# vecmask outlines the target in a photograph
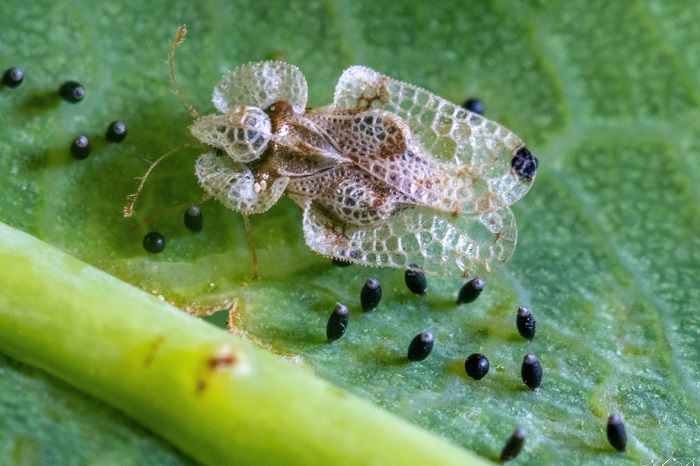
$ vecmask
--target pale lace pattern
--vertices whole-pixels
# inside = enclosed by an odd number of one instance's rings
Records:
[[[246,64],[226,73],[214,90],[212,102],[221,113],[227,113],[233,111],[237,107],[246,105],[266,109],[277,101],[285,101],[293,106],[295,113],[303,113],[307,102],[308,87],[304,76],[296,66],[284,62],[266,61]]]
[[[464,277],[483,273],[508,260],[516,246],[517,228],[509,206],[524,195],[532,183],[537,162],[527,151],[529,165],[523,170],[524,144],[509,130],[422,89],[391,79],[365,67],[352,67],[344,72],[337,85],[333,104],[317,109],[306,109],[307,84],[298,68],[280,61],[247,64],[227,73],[215,88],[213,100],[220,113],[199,118],[190,129],[198,139],[226,153],[220,156],[210,152],[197,159],[196,173],[204,189],[228,207],[246,214],[264,212],[285,193],[303,208],[303,230],[307,245],[319,254],[371,266],[388,266],[406,269],[412,263],[428,273]]]
[[[226,151],[233,160],[244,163],[257,159],[266,149],[271,136],[271,124],[268,115],[257,107],[241,106],[226,114],[218,114],[205,116],[198,119],[189,127],[191,133],[201,141],[212,146]]]
[[[425,150],[435,158],[448,161],[486,182],[488,194],[491,198],[490,209],[496,210],[512,204],[518,200],[529,190],[530,184],[511,174],[511,160],[515,151],[524,144],[518,137],[506,128],[475,113],[469,111],[421,88],[392,79],[366,67],[354,66],[344,72],[336,87],[333,106],[338,109],[365,108],[376,108],[392,112],[404,121]]]
[[[289,180],[287,177],[278,177],[266,190],[261,190],[251,170],[243,164],[234,161],[227,157],[219,156],[214,153],[205,153],[197,159],[195,170],[201,185],[206,192],[230,209],[246,214],[262,213],[274,205],[282,195]]]

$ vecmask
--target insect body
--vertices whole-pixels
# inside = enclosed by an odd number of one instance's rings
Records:
[[[230,208],[245,214],[264,212],[286,194],[303,209],[303,232],[308,247],[322,255],[365,265],[407,268],[410,264],[432,274],[469,277],[506,261],[514,250],[517,233],[514,218],[508,206],[526,194],[534,178],[535,158],[523,159],[524,145],[514,134],[497,124],[419,88],[391,79],[365,67],[354,66],[345,71],[337,84],[333,104],[319,108],[307,108],[307,83],[299,69],[284,62],[259,62],[241,66],[227,73],[214,90],[213,103],[220,113],[202,116],[189,128],[195,137],[218,150],[201,155],[196,164],[196,174],[204,190]]]

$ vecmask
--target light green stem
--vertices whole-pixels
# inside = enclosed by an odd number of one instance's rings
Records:
[[[342,464],[346,465],[365,464],[486,464],[483,460],[356,397],[346,393],[308,372],[175,308],[24,233],[0,223],[0,352],[42,369],[115,406],[201,462],[216,464]]]

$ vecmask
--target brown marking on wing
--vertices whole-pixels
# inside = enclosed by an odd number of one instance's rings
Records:
[[[389,94],[387,86],[387,76],[382,76],[376,89],[376,95],[372,96],[368,96],[364,90],[358,97],[357,100],[356,110],[360,111],[372,108],[375,101],[380,103],[380,108],[387,104],[386,98]]]

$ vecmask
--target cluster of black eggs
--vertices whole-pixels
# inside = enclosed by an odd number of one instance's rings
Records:
[[[61,84],[58,88],[57,95],[65,101],[71,103],[78,103],[84,99],[86,92],[84,86],[76,81],[70,80]],[[87,158],[91,151],[91,147],[89,139],[86,135],[79,135],[72,142],[70,148],[70,152],[73,157],[80,160]],[[119,143],[126,137],[127,131],[126,125],[120,121],[113,121],[108,126],[105,135],[106,141]],[[21,68],[13,67],[8,69],[3,73],[2,80],[2,85],[13,88],[18,86],[24,81],[24,72]]]
[[[414,362],[421,361],[427,358],[432,351],[434,344],[434,335],[429,331],[423,331],[415,336],[410,342],[407,352],[407,360]],[[348,308],[339,303],[330,315],[327,325],[327,338],[329,342],[337,340],[343,336],[348,326]],[[521,374],[524,384],[533,389],[540,387],[542,377],[542,366],[534,354],[527,354],[523,360]],[[377,279],[371,277],[363,286],[360,293],[360,304],[365,312],[374,310],[380,303],[382,296],[382,287]],[[487,357],[479,353],[473,353],[465,359],[465,370],[468,376],[476,380],[480,380],[488,373],[490,365]],[[411,264],[405,272],[405,281],[408,289],[412,292],[419,295],[425,294],[427,287],[427,280],[424,273],[416,266]],[[528,340],[533,340],[535,333],[535,318],[528,308],[523,306],[518,309],[516,320],[516,326],[520,334]],[[477,299],[483,290],[485,283],[482,278],[476,277],[465,284],[458,293],[457,304],[471,303]]]
[[[201,231],[203,228],[203,217],[200,205],[192,204],[185,210],[183,220],[186,228],[195,233]],[[156,231],[151,231],[144,236],[142,243],[145,250],[151,253],[159,253],[163,251],[166,243],[165,238],[162,234]]]
[[[416,362],[426,359],[433,350],[435,339],[433,333],[426,330],[414,336],[409,344],[406,356],[409,361]],[[343,336],[348,326],[348,306],[338,303],[328,319],[326,333],[328,342],[336,341]],[[524,356],[521,366],[521,379],[526,386],[534,390],[540,387],[543,374],[542,366],[536,355],[529,353]],[[360,303],[365,312],[374,310],[380,303],[382,296],[382,289],[378,280],[372,277],[364,285],[360,293]],[[518,332],[524,339],[531,340],[536,336],[536,319],[528,306],[520,306],[517,311],[515,322]],[[617,450],[624,451],[626,447],[626,433],[624,424],[618,414],[610,415],[607,427],[607,436],[610,443]],[[473,353],[466,358],[464,365],[466,375],[475,380],[480,380],[488,374],[490,366],[488,358],[480,353]],[[523,448],[526,432],[522,427],[517,427],[505,443],[500,456],[500,462],[506,462],[515,458]],[[477,277],[467,282],[458,292],[457,304],[473,303],[482,293],[485,283],[482,278]],[[426,277],[416,265],[410,265],[405,273],[406,286],[412,292],[418,295],[425,294],[427,287]],[[343,261],[333,261],[340,266],[346,266],[351,264]]]
[[[82,160],[88,157],[91,151],[91,147],[89,139],[86,135],[78,135],[73,141],[70,147],[70,153],[75,159]],[[126,125],[120,121],[114,121],[109,124],[105,134],[105,139],[109,142],[120,143],[125,139],[127,132]]]
[[[82,101],[85,96],[85,88],[79,83],[75,81],[65,81],[59,88],[58,95],[67,102],[74,103]],[[91,151],[91,147],[89,139],[86,135],[79,135],[73,141],[70,147],[70,153],[76,159],[81,160],[87,158]],[[109,142],[119,143],[123,141],[127,134],[127,127],[122,121],[114,121],[109,124],[105,133],[105,139]]]
[[[626,451],[627,438],[625,426],[619,414],[611,414],[608,419],[606,431],[609,443],[618,451]],[[519,426],[515,429],[513,433],[506,442],[501,452],[500,458],[500,462],[504,463],[516,458],[523,448],[526,435],[526,430]]]
[[[83,100],[86,94],[85,86],[76,81],[70,80],[64,82],[58,87],[57,96],[69,103],[77,103]],[[70,155],[76,159],[83,160],[89,156],[92,148],[88,136],[81,134],[74,139],[70,146]],[[184,212],[184,225],[193,232],[200,232],[203,227],[203,218],[199,206],[193,204]],[[121,121],[112,121],[107,127],[104,136],[106,141],[113,143],[120,143],[127,137],[127,125]],[[157,231],[151,231],[143,237],[142,244],[145,250],[152,253],[159,253],[165,249],[165,237]],[[24,81],[24,71],[16,66],[6,70],[2,76],[2,85],[11,88],[19,86]]]

